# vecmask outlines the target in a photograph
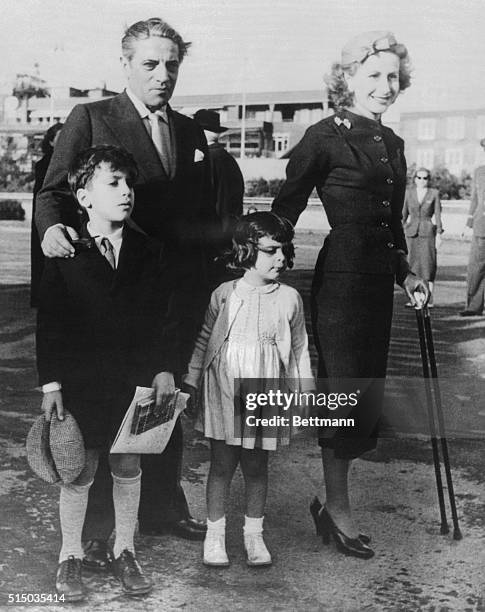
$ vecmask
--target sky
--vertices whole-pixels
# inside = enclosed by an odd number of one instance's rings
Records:
[[[8,87],[17,72],[32,71],[35,63],[39,64],[40,75],[52,86],[70,85],[82,88],[94,87],[102,83],[115,90],[122,90],[124,82],[119,63],[120,40],[124,27],[138,20],[158,16],[165,19],[193,44],[181,68],[176,94],[193,94],[314,89],[322,87],[323,77],[347,40],[362,31],[380,29],[393,31],[399,41],[408,47],[414,68],[412,87],[400,99],[401,110],[471,107],[485,107],[485,0],[131,0],[0,0],[0,83]]]

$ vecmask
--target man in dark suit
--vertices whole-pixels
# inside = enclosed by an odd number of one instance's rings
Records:
[[[132,217],[135,224],[149,235],[162,240],[170,254],[176,254],[180,266],[181,288],[186,294],[179,297],[185,308],[181,314],[185,336],[180,340],[183,347],[181,362],[187,361],[196,331],[202,317],[208,290],[207,271],[208,252],[216,229],[216,216],[211,204],[209,171],[206,142],[201,129],[194,121],[172,110],[168,104],[174,90],[180,64],[187,52],[189,44],[163,20],[157,18],[132,24],[122,38],[122,65],[129,85],[123,93],[110,99],[76,106],[68,117],[58,142],[42,189],[37,200],[36,222],[42,241],[42,247],[46,257],[71,257],[75,252],[68,236],[75,237],[79,222],[75,203],[67,185],[67,170],[74,157],[81,149],[98,144],[113,144],[122,146],[131,152],[141,172],[135,186],[136,207]],[[182,454],[182,427],[178,424],[164,453],[160,456],[146,455],[142,461],[143,474],[139,520],[141,532],[159,532],[169,530],[183,537],[194,539],[204,539],[205,525],[191,518],[180,482]],[[91,492],[83,539],[87,542],[85,564],[92,569],[108,569],[106,544],[113,525],[105,483],[109,475],[106,467],[101,466]],[[104,475],[105,481],[98,480]]]
[[[464,317],[473,316],[482,316],[485,304],[485,166],[481,166],[475,169],[474,175],[468,220],[467,221],[467,226],[473,229],[472,242],[469,259],[467,275],[467,302],[466,309],[459,314]],[[485,138],[480,141],[481,146],[485,149]]]

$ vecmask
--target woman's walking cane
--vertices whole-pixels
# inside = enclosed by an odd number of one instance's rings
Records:
[[[428,307],[415,307],[422,361],[430,432],[438,496],[441,521],[441,535],[449,532],[446,514],[437,434],[435,412],[438,424],[438,434],[441,445],[453,524],[453,539],[458,540],[463,539],[459,526],[451,472],[447,441],[445,434],[441,395],[438,378],[430,318]]]

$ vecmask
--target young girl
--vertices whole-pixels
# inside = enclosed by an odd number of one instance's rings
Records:
[[[243,278],[223,283],[213,292],[202,329],[197,340],[185,381],[189,388],[198,390],[196,403],[201,407],[196,425],[211,441],[211,463],[206,492],[208,509],[207,532],[204,544],[203,563],[212,566],[227,566],[229,562],[225,548],[225,503],[236,467],[240,463],[246,485],[246,508],[244,539],[248,566],[271,565],[271,556],[263,541],[263,519],[267,490],[268,450],[275,450],[278,442],[287,445],[291,427],[282,425],[270,428],[255,427],[254,420],[245,417],[290,416],[292,412],[277,408],[263,408],[262,412],[238,410],[238,402],[250,391],[262,392],[291,384],[294,391],[294,380],[303,390],[313,388],[302,300],[296,290],[278,282],[279,275],[293,264],[294,250],[292,243],[294,232],[290,223],[269,212],[258,212],[245,216],[236,226],[230,258],[230,266],[245,270]],[[235,391],[235,379],[239,386]]]

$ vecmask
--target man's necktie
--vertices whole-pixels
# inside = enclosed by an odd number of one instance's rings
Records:
[[[116,267],[116,263],[113,245],[107,237],[103,237],[100,244],[100,250],[103,255],[107,260],[113,269],[117,268]]]
[[[159,154],[160,159],[165,170],[168,176],[172,175],[173,168],[172,159],[170,135],[170,128],[168,124],[162,116],[155,112],[149,112],[148,117],[150,125],[151,135],[152,140]]]

